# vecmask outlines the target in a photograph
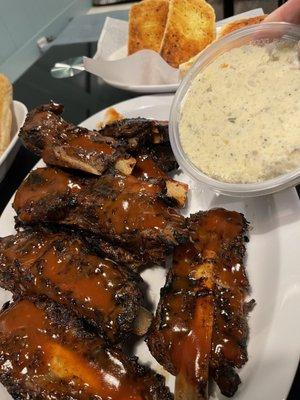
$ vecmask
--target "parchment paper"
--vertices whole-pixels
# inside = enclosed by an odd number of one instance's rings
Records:
[[[108,82],[112,84],[138,86],[145,85],[160,85],[175,84],[179,82],[179,70],[168,65],[159,54],[151,50],[142,50],[127,57],[128,23],[129,22],[107,17],[98,42],[97,52],[93,58],[84,57],[84,66],[87,71],[96,75]],[[263,10],[259,8],[217,22],[217,30],[226,23],[236,19],[258,16],[263,14]]]

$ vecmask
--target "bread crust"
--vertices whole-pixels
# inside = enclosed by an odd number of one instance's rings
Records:
[[[266,17],[268,15],[261,15],[263,16],[258,16],[244,19],[236,20],[228,23],[224,25],[221,29],[219,37],[221,38],[221,37],[225,36],[234,31],[252,25],[258,24],[262,22]]]
[[[129,26],[128,49],[128,55],[132,54],[140,50],[149,49],[159,52],[166,24],[169,5],[169,0],[145,0],[132,6],[129,15]]]
[[[266,15],[258,16],[245,19],[237,20],[231,22],[224,25],[221,29],[220,33],[217,38],[217,39],[227,35],[228,34],[234,31],[245,27],[248,26],[261,23],[267,16],[267,13]],[[183,79],[184,77],[195,62],[197,60],[201,53],[204,49],[203,50],[187,61],[181,64],[180,64],[179,68],[180,72],[180,78]]]
[[[12,116],[12,85],[6,76],[0,73],[0,156],[8,146],[11,140]]]
[[[161,56],[169,64],[175,68],[178,68],[180,64],[187,61],[201,51],[216,38],[215,17],[215,13],[213,7],[204,0],[170,0],[168,18],[160,52]]]

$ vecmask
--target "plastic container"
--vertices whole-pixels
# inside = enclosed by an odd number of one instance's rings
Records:
[[[257,183],[227,183],[214,179],[200,171],[189,159],[182,148],[179,135],[179,125],[181,106],[185,96],[191,84],[195,77],[220,55],[233,48],[239,47],[257,40],[266,40],[271,41],[279,38],[287,41],[291,41],[295,42],[300,40],[300,26],[281,22],[283,23],[265,23],[238,30],[216,41],[203,51],[196,62],[182,82],[174,98],[171,109],[169,127],[171,145],[175,156],[182,170],[202,185],[206,185],[217,193],[238,197],[251,197],[264,195],[276,192],[286,188],[294,186],[300,183],[300,165],[297,169],[272,179]]]

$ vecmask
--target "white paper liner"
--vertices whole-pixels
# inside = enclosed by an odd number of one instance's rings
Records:
[[[172,67],[165,62],[159,54],[151,50],[141,50],[127,57],[128,23],[129,22],[107,17],[98,42],[97,51],[93,58],[84,57],[84,64],[86,71],[98,76],[108,82],[117,86],[131,86],[168,85],[177,84],[179,81],[179,70]],[[217,22],[217,31],[224,24],[236,19],[246,18],[258,16],[264,14],[263,10],[258,8]]]

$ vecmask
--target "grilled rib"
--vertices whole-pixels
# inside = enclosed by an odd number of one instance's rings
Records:
[[[76,126],[62,119],[63,105],[51,103],[36,108],[29,112],[20,133],[23,142],[28,149],[43,159],[48,164],[80,170],[97,175],[101,175],[105,171],[112,166],[126,175],[130,174],[135,164],[135,159],[128,153],[139,150],[154,143],[158,144],[168,140],[168,133],[167,124],[141,118],[131,119],[126,119],[109,124],[99,131],[90,131],[84,128]]]
[[[130,358],[123,353],[119,347],[109,347],[102,339],[87,331],[82,323],[67,311],[53,303],[43,300],[25,299],[10,305],[0,313],[0,381],[14,398],[20,400],[30,399],[35,400],[75,400],[111,400],[168,400],[173,398],[164,384],[164,379],[149,369],[138,364],[136,359]]]
[[[19,222],[27,224],[57,223],[78,228],[122,246],[136,254],[146,262],[164,262],[166,256],[176,244],[183,242],[187,239],[186,221],[174,208],[166,206],[161,199],[163,193],[160,186],[149,182],[145,182],[132,176],[119,176],[107,175],[97,178],[84,179],[76,177],[66,172],[51,168],[42,168],[33,171],[20,187],[16,194],[13,206],[17,213]]]
[[[97,132],[103,136],[105,136],[123,140],[127,144],[126,140],[128,140],[128,149],[134,151],[141,150],[145,146],[153,144],[160,144],[169,142],[168,125],[168,121],[159,121],[143,118],[122,118],[124,119],[116,120],[106,125]]]
[[[99,333],[104,334],[112,341],[118,341],[128,332],[132,331],[135,320],[141,307],[142,295],[138,287],[136,276],[111,261],[99,257],[93,253],[79,236],[62,232],[56,233],[49,232],[44,229],[33,231],[26,231],[0,239],[0,286],[18,295],[46,295],[51,299],[65,306],[90,323]]]
[[[212,343],[212,352],[210,362],[210,373],[224,395],[231,397],[236,392],[241,381],[234,368],[241,368],[247,361],[247,347],[248,331],[247,314],[255,304],[254,299],[247,303],[245,299],[249,292],[250,287],[244,264],[245,250],[245,241],[248,241],[247,234],[247,222],[241,213],[218,209],[194,215],[190,220],[192,235],[196,247],[204,259],[213,264],[215,285],[214,294],[214,325]]]
[[[173,169],[168,163],[168,156],[162,156],[159,162],[158,158],[160,153],[156,153],[154,157],[150,153],[145,155],[140,155],[136,157],[136,163],[132,173],[136,177],[148,181],[154,180],[155,182],[160,181],[165,184],[166,190],[166,195],[170,202],[176,206],[182,207],[186,204],[188,189],[188,185],[170,178],[166,172]]]
[[[172,187],[171,193],[179,206],[183,206],[187,193],[187,185],[170,180],[164,173],[178,167],[168,140],[168,126],[167,122],[161,122],[139,118],[116,121],[104,126],[100,131],[90,131],[84,128],[76,126],[62,119],[63,105],[52,103],[36,108],[29,113],[21,130],[20,135],[26,147],[38,156],[42,157],[45,162],[52,165],[80,170],[97,175],[101,175],[112,168],[126,175],[132,174],[138,157],[149,158],[155,165],[156,171],[162,170],[159,179],[165,180],[168,187]],[[180,192],[177,199],[177,190]],[[151,178],[157,178],[157,174]]]
[[[156,171],[158,172],[158,169],[166,174],[166,173],[177,169],[178,165],[176,160],[169,142],[154,145],[150,145],[140,151],[136,153],[133,153],[137,161],[136,167],[140,158],[147,158],[152,160],[156,167]],[[157,177],[155,175],[151,177]]]
[[[171,148],[168,135],[168,121],[152,121],[152,134],[150,133],[152,137],[151,143],[147,142],[145,147],[137,151],[133,151],[130,153],[139,159],[149,158],[155,163],[155,176],[151,177],[157,177],[157,173],[164,172],[164,173],[169,172],[178,168],[178,164]],[[107,131],[112,137],[120,139],[122,135],[118,134],[118,130],[114,129],[119,124],[112,125],[113,129],[109,125],[118,121],[120,126],[122,126],[122,120],[126,119],[124,115],[120,114],[115,108],[111,107],[105,110],[103,120],[96,125],[98,130],[99,130],[106,126]],[[125,138],[127,134],[125,131],[123,135]],[[115,133],[117,130],[117,136]],[[136,163],[135,170],[137,165]],[[151,168],[152,172],[153,168]]]
[[[191,243],[177,247],[174,252],[173,261],[173,266],[168,274],[166,284],[161,292],[161,296],[152,330],[147,340],[150,351],[157,360],[161,364],[171,373],[177,376],[176,393],[178,399],[204,399],[206,394],[208,377],[208,360],[210,355],[213,315],[213,304],[211,290],[212,283],[211,274],[211,268],[202,263],[197,251]],[[193,389],[198,387],[198,390]]]
[[[247,226],[247,222],[241,214],[220,209],[204,212],[200,212],[190,217],[189,224],[192,240],[190,244],[180,246],[175,249],[173,265],[168,275],[165,287],[162,289],[160,303],[147,341],[151,353],[168,371],[176,376],[175,399],[203,400],[208,398],[207,386],[210,376],[214,378],[224,395],[232,396],[238,388],[240,381],[234,367],[240,368],[247,360],[246,344],[248,333],[246,317],[245,297],[250,288],[243,264],[245,249],[244,243]]]

